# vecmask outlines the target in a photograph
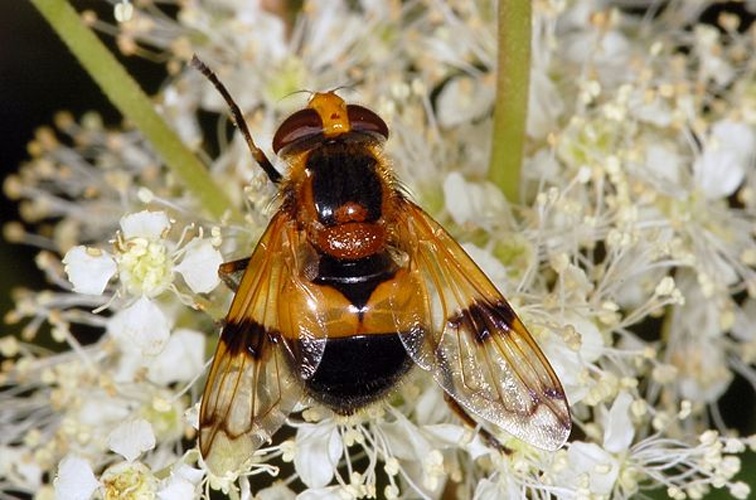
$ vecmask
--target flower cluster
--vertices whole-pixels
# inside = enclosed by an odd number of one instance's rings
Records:
[[[741,452],[756,450],[756,437],[738,436],[717,408],[736,375],[756,385],[756,28],[739,16],[714,10],[713,2],[649,2],[645,8],[624,10],[596,0],[534,2],[530,98],[521,200],[508,200],[485,177],[491,141],[495,93],[496,13],[489,2],[423,0],[415,2],[307,2],[295,13],[250,0],[179,1],[175,17],[163,14],[154,3],[122,1],[116,6],[117,27],[89,18],[90,25],[115,33],[120,49],[132,55],[158,50],[168,61],[169,78],[159,97],[160,112],[188,145],[202,143],[199,110],[226,115],[225,104],[199,73],[183,64],[196,52],[211,65],[244,111],[257,142],[266,150],[278,121],[305,99],[293,91],[353,85],[339,93],[369,105],[392,125],[387,150],[398,175],[418,201],[452,232],[517,309],[561,379],[573,414],[573,435],[562,450],[548,453],[503,435],[504,453],[453,414],[432,377],[417,369],[387,402],[346,418],[304,401],[269,446],[257,451],[245,468],[226,478],[209,474],[196,447],[197,413],[204,372],[230,295],[216,277],[220,262],[247,254],[268,220],[272,190],[238,134],[208,163],[214,177],[247,212],[245,223],[203,217],[197,197],[173,177],[135,130],[108,130],[93,113],[76,120],[63,112],[53,128],[41,128],[30,146],[31,160],[4,181],[5,195],[18,200],[23,221],[5,226],[6,239],[40,247],[37,263],[52,284],[48,291],[19,290],[5,322],[22,325],[21,335],[1,337],[0,408],[0,496],[21,492],[43,498],[193,498],[219,488],[233,498],[523,498],[629,498],[644,490],[663,489],[671,498],[700,498],[715,487],[745,499],[751,490],[739,477]]]

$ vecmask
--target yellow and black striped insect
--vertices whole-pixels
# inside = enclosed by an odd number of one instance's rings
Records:
[[[221,275],[242,274],[227,316],[204,392],[200,416],[200,450],[207,464],[216,474],[235,469],[273,436],[299,401],[306,396],[340,414],[349,414],[386,396],[414,366],[430,372],[465,421],[495,426],[542,449],[558,449],[570,435],[571,419],[564,391],[553,369],[510,305],[458,243],[400,189],[382,149],[390,131],[379,115],[360,105],[348,104],[333,92],[313,94],[308,105],[283,121],[273,138],[273,149],[289,168],[281,175],[253,141],[238,107],[212,72],[195,57],[192,64],[203,72],[223,95],[254,156],[279,191],[278,208],[250,258],[222,265]]]

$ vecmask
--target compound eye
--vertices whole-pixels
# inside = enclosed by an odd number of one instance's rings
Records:
[[[388,128],[384,120],[375,113],[369,109],[359,105],[347,105],[347,112],[352,132],[353,131],[374,134],[378,134],[387,140],[389,133]]]
[[[320,116],[314,109],[306,108],[296,112],[284,120],[278,128],[274,136],[272,144],[274,152],[277,154],[282,149],[294,143],[323,134],[323,124]]]

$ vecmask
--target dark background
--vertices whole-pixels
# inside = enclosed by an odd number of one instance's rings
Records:
[[[27,0],[0,0],[0,19],[4,19],[0,35],[0,167],[0,178],[4,179],[8,174],[16,171],[28,158],[26,147],[37,127],[52,124],[54,114],[61,110],[69,110],[78,120],[86,111],[97,110],[108,125],[119,125],[121,117],[38,12]],[[11,289],[20,285],[36,288],[42,287],[41,274],[34,265],[33,258],[39,250],[23,245],[10,245],[0,237],[0,318],[12,307],[9,295]],[[155,92],[164,77],[163,67],[141,59],[120,57],[122,61],[148,92]],[[101,19],[115,25],[112,7],[103,0],[72,1],[78,11],[88,9],[95,10]],[[18,219],[15,202],[10,201],[2,194],[0,198],[0,223]],[[102,36],[104,40],[116,54],[112,37]]]

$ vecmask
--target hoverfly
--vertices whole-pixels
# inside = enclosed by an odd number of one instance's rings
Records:
[[[562,446],[570,433],[571,419],[564,391],[553,369],[508,302],[460,246],[439,224],[408,198],[398,184],[381,149],[389,134],[387,125],[376,113],[360,105],[348,104],[333,92],[312,94],[308,106],[285,119],[273,137],[273,151],[289,166],[286,175],[280,174],[253,141],[239,109],[217,77],[195,56],[191,63],[211,81],[229,104],[234,122],[242,132],[253,155],[278,190],[278,208],[249,259],[224,264],[220,270],[221,277],[242,274],[225,322],[201,401],[199,448],[211,471],[221,474],[239,467],[281,427],[301,397],[305,396],[341,415],[350,414],[385,397],[415,365],[431,373],[462,417],[470,424],[474,416],[540,448],[554,450]]]

